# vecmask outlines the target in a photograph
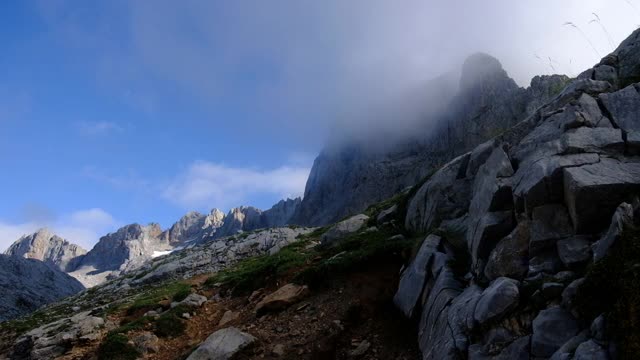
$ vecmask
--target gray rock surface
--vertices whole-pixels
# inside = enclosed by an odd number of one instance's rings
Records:
[[[323,245],[327,245],[332,244],[337,241],[347,236],[355,233],[362,229],[366,224],[369,219],[369,217],[363,214],[359,214],[339,222],[327,230],[321,237],[321,241]]]
[[[39,260],[45,263],[53,266],[64,272],[73,270],[84,254],[86,254],[86,250],[77,245],[71,243],[50,232],[48,229],[41,229],[33,234],[23,236],[15,242],[6,250],[5,254],[20,257]]]
[[[485,275],[487,279],[492,280],[504,276],[519,280],[523,279],[528,270],[529,254],[529,243],[530,237],[529,222],[523,219],[510,234],[500,241],[490,253],[485,270]]]
[[[5,255],[0,255],[0,301],[0,321],[11,319],[30,313],[45,305],[80,292],[84,289],[80,282],[55,268],[37,260]]]
[[[438,250],[441,240],[439,236],[433,235],[429,235],[423,242],[414,260],[403,273],[400,280],[397,292],[394,297],[394,302],[399,309],[409,318],[413,316],[427,281],[430,275],[429,265],[433,256]]]
[[[600,231],[608,225],[611,216],[620,203],[630,199],[635,195],[640,194],[640,162],[629,162],[608,158],[601,158],[600,162],[594,164],[564,169],[564,197],[575,228],[578,233],[582,233]]]
[[[574,265],[583,263],[587,261],[592,257],[590,236],[574,236],[569,238],[560,240],[557,243],[558,255],[565,266],[570,267]]]
[[[540,357],[549,357],[567,341],[579,332],[579,327],[575,318],[568,312],[559,307],[552,307],[541,311],[533,321],[533,333],[531,343],[531,351],[532,355]]]
[[[390,145],[382,149],[371,149],[356,142],[327,147],[316,159],[306,185],[305,194],[300,209],[294,217],[293,223],[318,226],[326,224],[365,210],[367,206],[385,199],[419,182],[442,164],[486,141],[524,119],[557,94],[569,80],[566,76],[540,76],[533,79],[529,88],[523,90],[510,78],[496,59],[484,54],[474,54],[464,63],[457,91],[451,87],[440,82],[429,85],[436,90],[434,95],[425,95],[424,104],[442,104],[447,111],[442,112],[434,111],[431,121],[425,123],[435,124],[430,132],[427,127],[423,133],[428,135],[400,140],[401,145]],[[472,173],[476,165],[474,157],[470,163]],[[380,142],[386,142],[383,136]]]
[[[590,340],[579,345],[575,352],[573,360],[608,360],[609,358],[608,352],[601,346],[594,341]]]
[[[482,324],[493,320],[498,319],[506,314],[511,310],[518,305],[519,297],[518,281],[508,278],[502,277],[493,281],[489,287],[485,289],[476,307],[474,316],[475,320]]]
[[[594,244],[593,253],[594,262],[603,258],[608,252],[608,251],[615,242],[621,235],[625,228],[625,227],[632,226],[634,222],[634,209],[629,203],[622,203],[616,210],[612,218],[611,223],[607,231],[598,242]]]
[[[232,327],[219,330],[210,335],[186,360],[227,360],[231,358],[240,351],[251,344],[256,341],[256,338],[249,334],[242,332],[235,328]]]

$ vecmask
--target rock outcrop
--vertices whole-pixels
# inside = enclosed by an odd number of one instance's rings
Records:
[[[33,234],[23,236],[10,246],[5,253],[7,255],[33,259],[39,260],[45,263],[53,266],[64,272],[73,270],[86,252],[87,251],[77,245],[71,243],[52,233],[47,229],[41,229]]]
[[[115,232],[102,237],[99,241],[82,259],[74,270],[70,274],[78,279],[88,287],[96,285],[129,270],[135,269],[153,257],[154,252],[169,250],[173,249],[168,243],[161,240],[162,231],[157,223],[144,226],[137,224],[132,224],[121,228]]]
[[[436,232],[427,238],[410,266],[404,270],[394,302],[406,316],[419,317],[419,341],[424,359],[474,359],[551,358],[556,359],[609,358],[615,355],[596,319],[592,326],[575,307],[587,265],[604,259],[626,228],[638,224],[638,198],[640,194],[640,160],[635,154],[635,133],[640,127],[638,85],[633,82],[640,80],[640,42],[628,40],[616,52],[569,84],[559,95],[541,106],[527,118],[502,134],[449,162],[421,186],[408,202],[405,226],[416,232]],[[467,230],[463,252],[469,259],[464,270],[459,264],[468,261],[460,253],[460,237],[448,231],[451,223],[460,223]],[[496,68],[488,61],[483,69]],[[640,29],[631,38],[639,37]]]
[[[24,315],[34,311],[42,306],[82,291],[84,288],[80,282],[60,271],[56,267],[47,265],[41,261],[33,259],[26,259],[21,257],[4,255],[0,255],[0,301],[0,322]]]
[[[472,149],[479,144],[508,129],[528,116],[558,93],[569,80],[564,76],[545,76],[533,78],[530,88],[522,89],[510,78],[497,60],[486,54],[475,54],[464,63],[458,90],[439,102],[449,103],[444,112],[435,114],[426,123],[435,124],[433,129],[426,128],[416,132],[423,135],[401,141],[399,145],[379,150],[372,150],[361,144],[347,144],[325,148],[315,160],[306,185],[304,198],[293,219],[293,223],[314,226],[325,225],[365,210],[367,206],[385,199],[419,182],[444,163]],[[430,85],[441,87],[440,82]],[[424,104],[431,102],[426,98]]]

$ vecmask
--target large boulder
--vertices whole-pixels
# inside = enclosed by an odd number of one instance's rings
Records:
[[[561,202],[563,198],[563,169],[589,164],[597,163],[600,159],[598,154],[551,155],[546,152],[542,152],[527,158],[520,166],[517,171],[514,178],[514,195],[516,199],[516,206],[519,211],[530,211],[535,207],[550,203]]]
[[[609,358],[608,352],[601,346],[591,339],[577,346],[573,360],[608,360]]]
[[[294,284],[287,284],[276,291],[266,296],[256,305],[255,310],[256,314],[261,315],[270,311],[280,311],[297,302],[304,298],[309,292],[308,287]]]
[[[470,189],[469,181],[464,178],[464,173],[466,170],[469,154],[466,154],[455,159],[445,165],[439,170],[423,185],[419,189],[409,202],[406,215],[405,226],[408,230],[419,232],[425,232],[430,230],[439,224],[442,220],[458,218],[465,213],[469,207]]]
[[[369,219],[369,217],[363,214],[359,214],[337,223],[324,233],[321,237],[321,244],[328,245],[334,243],[334,242],[358,231],[363,228]]]
[[[502,276],[517,279],[522,279],[526,274],[528,270],[530,229],[529,231],[529,221],[522,219],[511,233],[499,242],[490,254],[485,269],[485,275],[487,279],[492,280]]]
[[[427,280],[430,274],[428,266],[433,256],[438,250],[441,240],[439,236],[433,235],[429,235],[424,241],[414,260],[403,273],[400,280],[398,290],[394,297],[394,302],[399,309],[408,317],[412,317],[422,293]]]
[[[508,278],[503,277],[495,280],[491,284],[483,293],[476,307],[474,316],[475,320],[482,324],[486,323],[493,320],[498,319],[506,314],[515,307],[517,306],[520,298],[519,296],[518,281]]]
[[[637,109],[640,108],[640,94],[638,93],[637,85],[631,85],[619,91],[612,93],[599,95],[604,106],[611,115],[612,116],[612,120],[616,126],[626,132],[640,132],[640,122],[638,116]]]
[[[610,217],[618,205],[624,201],[632,198],[634,194],[640,194],[640,162],[627,162],[604,157],[597,163],[564,169],[564,192],[565,202],[569,210],[576,232],[581,233],[591,233],[599,231],[606,226]]]
[[[454,336],[450,330],[449,319],[450,306],[453,301],[462,292],[461,285],[451,270],[447,266],[440,272],[428,294],[422,313],[419,325],[419,331],[418,335],[420,348],[423,354],[423,359],[435,360],[438,359],[457,359],[457,351],[456,342]]]
[[[588,236],[574,236],[565,239],[559,240],[557,244],[558,255],[565,266],[570,267],[579,264],[583,264],[591,258],[591,238]]]
[[[610,248],[621,235],[625,228],[633,224],[634,216],[634,209],[629,203],[622,203],[616,210],[612,218],[609,228],[599,241],[594,244],[593,251],[593,260],[598,261],[604,257],[608,252]]]
[[[242,332],[235,328],[231,327],[216,331],[207,338],[186,360],[226,360],[230,359],[236,354],[257,340],[256,338],[249,334]]]
[[[533,356],[542,357],[549,357],[567,341],[579,332],[579,326],[577,320],[568,312],[559,307],[552,307],[541,311],[533,321],[533,333],[531,343],[531,352]]]
[[[531,255],[536,255],[544,250],[555,247],[557,240],[572,235],[573,230],[566,207],[559,204],[549,204],[534,208],[532,213],[531,230],[531,234],[529,250]]]

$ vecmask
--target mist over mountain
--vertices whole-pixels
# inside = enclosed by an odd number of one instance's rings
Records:
[[[0,39],[7,51],[0,64],[9,71],[0,74],[0,165],[9,176],[0,177],[3,203],[0,213],[0,273],[0,360],[260,359],[585,360],[635,359],[640,350],[640,94],[640,5],[633,1],[408,1],[401,4],[378,0],[333,1],[306,3],[290,0],[248,3],[151,1],[84,3],[62,1],[7,3]]]

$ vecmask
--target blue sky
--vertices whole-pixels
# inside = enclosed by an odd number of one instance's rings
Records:
[[[371,108],[446,71],[454,70],[470,52],[485,51],[499,58],[509,73],[524,86],[534,74],[561,72],[575,76],[611,50],[611,39],[617,44],[640,23],[637,1],[519,1],[494,0],[481,4],[470,1],[407,1],[403,7],[392,1],[196,1],[92,1],[0,1],[0,239],[0,250],[21,234],[46,225],[68,238],[88,247],[106,233],[128,223],[160,222],[165,228],[189,210],[227,209],[244,204],[267,208],[283,197],[301,195],[314,157],[332,132],[353,134],[401,119],[372,119]],[[576,22],[584,33],[561,26],[566,21]],[[606,31],[591,22],[594,11],[599,15]]]

